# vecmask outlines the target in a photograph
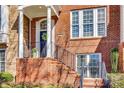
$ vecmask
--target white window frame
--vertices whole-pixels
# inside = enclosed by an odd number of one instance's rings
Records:
[[[81,39],[86,38],[100,38],[108,36],[107,35],[107,19],[106,21],[107,17],[107,12],[106,14],[107,10],[107,7],[102,7],[100,8],[96,8],[88,9],[80,10],[74,10],[70,12],[70,39],[79,39],[83,38]],[[82,27],[83,23],[83,11],[86,10],[93,10],[93,18],[94,16],[93,20],[94,20],[93,26],[94,32],[93,30],[94,34],[93,36],[89,36],[87,37],[85,36],[84,38],[83,33],[83,25]],[[103,36],[98,36],[98,32],[97,27],[98,27],[97,22],[97,10],[100,9],[104,9],[105,11],[105,35]],[[77,12],[78,11],[79,15],[79,37],[73,37],[72,34],[72,12]]]
[[[78,70],[77,69],[78,65],[77,67],[78,61],[78,56],[81,55],[88,55],[88,58],[87,56],[88,59],[87,58],[88,62],[89,63],[90,58],[89,60],[89,55],[94,55],[95,54],[99,55],[100,61],[98,62],[102,62],[102,54],[100,53],[89,53],[87,54],[76,54],[76,66],[75,70],[77,73]],[[100,73],[102,69],[101,70],[101,65],[99,65],[99,71]],[[101,73],[99,74],[99,78],[101,78]],[[88,76],[87,78],[92,78]],[[88,72],[89,74],[89,69]]]
[[[6,71],[6,49],[4,48],[0,48],[0,50],[4,50],[5,52],[5,57],[4,64],[5,66],[4,71]],[[0,67],[0,73],[1,71],[1,65]],[[1,63],[1,62],[0,61],[0,63]]]

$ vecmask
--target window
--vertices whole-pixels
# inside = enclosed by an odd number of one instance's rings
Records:
[[[45,20],[41,22],[40,25],[40,30],[46,30],[47,28],[47,20]]]
[[[89,36],[93,36],[93,10],[86,10],[84,11],[83,12],[83,36],[85,37]]]
[[[99,78],[100,76],[100,70],[101,64],[100,66],[101,60],[101,54],[100,53],[97,53],[93,54],[86,54],[78,55],[77,58],[77,71],[78,73],[83,75],[84,78]]]
[[[79,37],[79,18],[78,20],[79,17],[78,12],[73,12],[72,15],[72,20],[73,18],[72,23],[72,36],[75,37]]]
[[[105,8],[100,8],[90,9],[80,10],[72,11],[71,14],[71,38],[78,38],[93,37],[101,37],[106,36],[106,8],[104,7]]]
[[[0,72],[5,71],[5,50],[0,50]]]
[[[97,27],[98,31],[98,36],[105,36],[105,9],[98,9],[97,12],[98,10],[98,15],[97,13],[98,19],[97,18],[98,22],[98,24],[97,22],[98,28]]]

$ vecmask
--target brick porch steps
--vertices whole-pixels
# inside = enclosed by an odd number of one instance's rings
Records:
[[[27,58],[22,59],[17,59],[16,66],[16,83],[26,83],[35,85],[39,84],[46,85],[52,84],[61,86],[66,85],[68,85],[72,87],[79,88],[80,86],[80,76],[73,70],[72,70],[67,66],[61,63],[54,59],[48,58]],[[94,87],[102,87],[103,85],[103,80],[101,79],[94,79],[90,78],[92,79],[84,79],[83,86],[86,87],[90,88],[92,87],[96,88]]]

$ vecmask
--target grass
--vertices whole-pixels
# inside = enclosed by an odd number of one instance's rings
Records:
[[[31,85],[27,84],[21,84],[7,83],[2,83],[1,85],[0,83],[0,88],[72,88],[72,86],[70,86],[67,84],[63,86],[59,86],[51,84],[45,86],[41,85],[33,85],[29,84]]]
[[[111,82],[111,87],[114,88],[124,88],[124,73],[109,73],[108,76],[110,78]]]

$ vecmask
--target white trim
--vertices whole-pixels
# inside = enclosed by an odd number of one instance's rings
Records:
[[[52,20],[52,57],[56,56],[54,55],[55,47],[55,20]]]
[[[83,18],[82,14],[83,16],[83,11],[79,11],[79,37],[81,38],[83,35],[83,30],[82,32],[83,26]],[[72,36],[72,38],[73,38],[73,37]]]
[[[19,33],[19,58],[23,58],[24,56],[23,57],[24,53],[23,55],[24,48],[23,50],[24,46],[23,48],[23,11],[21,10],[19,10],[19,19],[18,23],[19,21],[18,25],[19,31],[18,29]]]
[[[97,14],[97,9],[93,10],[93,23],[94,21],[93,26],[93,36],[91,37],[97,37],[98,36],[97,25],[97,17],[98,19]]]
[[[107,36],[107,18],[106,20],[107,16],[107,12],[106,14],[107,10],[106,11],[107,7],[102,7],[100,8],[95,8],[89,9],[79,10],[75,10],[70,12],[70,39],[77,39],[90,38],[102,38]],[[94,16],[93,21],[94,21],[93,26],[93,31],[94,29],[93,33],[93,36],[84,37],[83,34],[83,25],[82,27],[83,23],[83,11],[85,11],[86,10],[93,10],[93,18]],[[98,36],[98,33],[97,26],[98,28],[97,23],[97,10],[99,9],[105,9],[105,35],[103,36]],[[74,12],[78,11],[79,15],[79,37],[72,37],[72,12],[76,11]]]
[[[98,54],[100,59],[100,61],[98,62],[102,62],[102,54],[100,53],[85,53],[87,54],[83,53],[85,54],[82,53],[80,54],[76,54],[76,66],[75,70],[77,73],[77,65],[78,61],[77,63],[78,59],[78,56],[81,55],[87,55],[88,60],[87,61],[89,64],[89,59],[90,61],[89,56],[90,55]],[[99,66],[99,72],[101,72],[101,67],[100,63]],[[101,78],[101,73],[99,74],[99,78]],[[87,78],[90,78],[92,77],[89,77],[89,74]],[[88,71],[88,73],[89,73],[89,72]]]
[[[47,18],[44,18],[36,22],[36,36],[35,40],[36,44],[35,45],[38,50],[38,57],[40,57],[40,31],[42,31],[40,28],[40,23],[45,20],[47,20]],[[54,24],[55,23],[53,19],[52,22],[52,33],[55,34],[55,30],[54,32],[55,29]],[[55,41],[55,39],[53,35],[52,39],[54,43]],[[47,32],[47,29],[46,30]],[[53,49],[54,51],[54,48]]]

